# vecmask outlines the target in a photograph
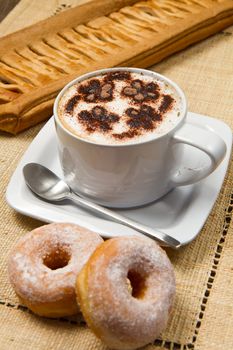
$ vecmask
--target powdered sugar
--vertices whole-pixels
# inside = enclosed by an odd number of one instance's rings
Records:
[[[173,268],[165,253],[157,245],[157,244],[149,239],[138,237],[121,237],[104,242],[105,251],[102,246],[101,255],[95,254],[96,259],[91,259],[89,265],[87,293],[86,297],[88,301],[89,309],[89,316],[98,329],[101,329],[102,338],[109,347],[118,347],[130,349],[142,346],[154,340],[164,328],[166,325],[173,300],[175,292],[175,281]],[[127,280],[129,271],[135,272],[140,275],[143,280],[144,285],[142,295],[138,297],[133,297],[129,291]]]
[[[67,298],[67,295],[73,295],[73,301],[75,301],[75,290],[74,292],[75,281],[78,273],[86,262],[91,254],[102,241],[102,238],[97,234],[73,224],[65,224],[52,224],[43,226],[25,235],[18,243],[14,249],[9,259],[9,263],[8,267],[10,280],[16,292],[20,297],[33,303],[44,303],[53,302]],[[49,268],[44,264],[44,260],[47,255],[52,253],[55,254],[58,247],[69,253],[70,259],[66,266],[53,270]]]

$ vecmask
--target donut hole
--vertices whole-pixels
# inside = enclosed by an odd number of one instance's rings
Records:
[[[43,264],[47,267],[52,270],[56,270],[64,267],[67,266],[71,257],[69,252],[62,247],[58,246],[47,254],[46,255],[43,259]]]
[[[133,270],[129,270],[127,276],[128,281],[129,285],[128,288],[132,296],[133,297],[139,299],[143,298],[146,288],[146,276],[144,276],[140,273],[137,271]]]

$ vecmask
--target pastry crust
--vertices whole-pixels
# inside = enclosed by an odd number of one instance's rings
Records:
[[[152,1],[120,0],[116,1],[100,0],[82,5],[5,37],[0,40],[0,51],[5,53],[1,56],[0,69],[0,130],[15,134],[52,116],[53,101],[59,90],[76,77],[93,70],[117,66],[136,66],[145,68],[182,49],[219,31],[233,23],[233,4],[231,0],[216,1],[208,0],[188,0],[180,2],[174,0]]]

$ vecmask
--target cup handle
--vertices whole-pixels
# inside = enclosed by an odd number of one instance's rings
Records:
[[[210,130],[207,130],[198,125],[190,124],[186,122],[173,136],[173,144],[183,143],[195,147],[204,152],[208,155],[210,159],[210,163],[198,168],[193,168],[182,166],[172,175],[171,179],[171,183],[173,187],[192,184],[204,178],[212,173],[216,169],[223,159],[226,153],[226,145],[222,138],[214,132]]]

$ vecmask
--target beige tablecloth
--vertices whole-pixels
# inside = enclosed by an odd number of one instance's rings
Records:
[[[196,240],[177,251],[167,250],[175,269],[177,281],[177,294],[174,310],[167,329],[156,342],[145,349],[198,349],[202,350],[233,349],[232,335],[233,323],[233,235],[233,227],[231,219],[233,204],[233,166],[231,162],[225,181],[218,199],[204,227]],[[6,187],[17,164],[30,143],[43,125],[39,125],[24,132],[15,137],[7,135],[1,135],[1,150],[0,155],[1,177],[1,200],[0,205],[2,216],[0,224],[1,228],[0,243],[0,265],[1,269],[0,280],[0,349],[22,349],[45,350],[86,349],[101,350],[106,348],[95,337],[79,317],[54,320],[43,319],[31,314],[27,308],[20,304],[7,280],[6,263],[8,253],[19,237],[43,223],[17,213],[6,204],[5,197]],[[189,110],[211,116],[224,121],[233,128],[233,26],[202,42],[191,47],[163,61],[152,68],[176,81],[185,90],[189,103]],[[84,1],[73,0],[51,1],[22,0],[0,25],[1,36],[5,34],[57,13]]]

